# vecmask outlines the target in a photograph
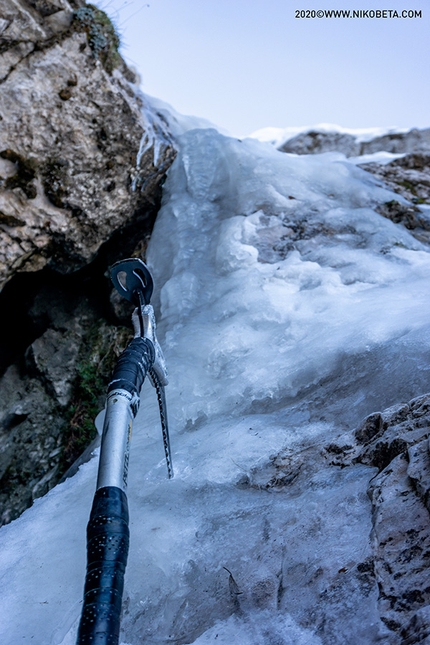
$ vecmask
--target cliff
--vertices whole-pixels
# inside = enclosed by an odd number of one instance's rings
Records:
[[[105,274],[108,264],[137,250],[143,252],[160,203],[161,184],[175,155],[172,137],[163,119],[151,110],[138,90],[136,74],[127,67],[118,52],[119,38],[106,13],[80,0],[3,0],[0,10],[0,277],[2,316],[0,327],[0,374],[6,372],[0,382],[0,493],[2,522],[11,520],[55,483],[94,436],[92,417],[98,411],[111,364],[128,339],[127,330],[117,331],[118,319],[113,308],[108,308],[110,287]]]

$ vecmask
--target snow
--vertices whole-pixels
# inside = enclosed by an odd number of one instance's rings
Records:
[[[381,165],[385,165],[399,158],[404,157],[406,153],[390,153],[383,151],[352,157],[347,158],[348,163],[358,164],[377,163]]]
[[[367,485],[376,470],[359,464],[345,469],[320,464],[321,447],[341,437],[367,414],[428,391],[430,346],[429,293],[430,250],[401,227],[375,213],[376,205],[395,197],[368,174],[336,153],[300,157],[284,154],[256,139],[237,140],[223,136],[215,128],[186,130],[179,138],[179,152],[165,183],[163,203],[149,247],[148,259],[154,279],[159,338],[169,367],[168,404],[175,479],[167,480],[156,399],[150,384],[145,384],[131,448],[129,491],[131,546],[125,584],[122,624],[122,645],[175,642],[183,644],[296,645],[350,642],[351,632],[357,645],[383,642],[387,632],[377,615],[375,588],[363,590],[352,571],[371,554],[371,521]],[[68,645],[75,642],[85,571],[85,529],[96,479],[97,459],[91,460],[73,478],[60,485],[0,532],[0,572],[3,596],[0,641],[5,645],[21,643]],[[279,483],[280,473],[289,483]]]
[[[378,137],[394,133],[407,132],[409,128],[398,128],[394,127],[384,128],[380,127],[362,128],[346,128],[335,124],[325,123],[320,123],[312,126],[304,126],[280,128],[278,127],[268,127],[262,128],[250,134],[249,137],[271,144],[277,148],[281,147],[287,141],[300,134],[304,134],[311,131],[316,132],[329,133],[348,134],[354,136],[358,142],[366,142]]]

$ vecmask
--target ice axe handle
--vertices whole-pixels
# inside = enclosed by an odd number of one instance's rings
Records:
[[[87,568],[84,595],[84,603],[77,641],[77,645],[119,645],[120,616],[125,572],[129,547],[128,508],[126,494],[119,488],[111,486],[98,489],[95,495],[89,521],[87,527]]]
[[[155,356],[154,346],[150,340],[143,338],[134,338],[118,359],[108,390],[108,402],[103,432],[97,485],[87,529],[87,564],[82,615],[78,633],[77,645],[118,645],[120,625],[121,606],[129,544],[129,519],[127,499],[125,492],[128,457],[128,449],[117,459],[118,446],[126,448],[130,437],[130,421],[137,413],[140,391],[147,373],[153,364]],[[121,412],[115,416],[113,409],[119,406]],[[123,415],[125,401],[128,413]]]

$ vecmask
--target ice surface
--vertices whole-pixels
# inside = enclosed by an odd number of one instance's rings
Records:
[[[203,129],[214,128],[224,134],[228,134],[222,129],[205,118],[189,115],[185,115],[180,113],[172,106],[168,103],[158,98],[146,94],[142,94],[145,100],[151,107],[154,112],[168,124],[169,130],[175,137],[179,136],[192,129]]]
[[[390,641],[377,613],[377,591],[356,569],[370,556],[370,503],[365,491],[375,469],[359,465],[341,470],[322,461],[321,448],[359,424],[365,414],[428,391],[430,346],[429,289],[430,253],[404,229],[375,213],[375,205],[393,198],[374,178],[335,153],[302,157],[284,154],[252,138],[241,141],[223,136],[214,129],[193,129],[179,137],[180,150],[164,188],[163,208],[158,216],[148,254],[154,278],[159,337],[169,366],[168,400],[175,479],[167,481],[155,394],[145,383],[141,409],[135,423],[131,453],[129,491],[131,546],[125,584],[122,624],[122,645],[148,643],[274,645],[352,642],[365,645]],[[16,521],[0,530],[0,574],[2,582],[1,643],[73,644],[80,612],[85,564],[85,528],[96,479],[95,458],[72,479],[55,488]]]
[[[166,127],[166,122],[162,115],[155,113],[153,109],[148,107],[150,105],[149,101],[145,95],[141,94],[142,100],[142,107],[141,111],[144,130],[140,143],[136,161],[137,168],[139,168],[143,157],[148,151],[152,149],[153,164],[156,169],[159,164],[161,151],[163,147],[169,147],[171,144],[169,131]],[[136,178],[133,183],[133,190],[136,190]]]

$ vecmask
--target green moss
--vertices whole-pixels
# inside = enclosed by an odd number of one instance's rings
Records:
[[[89,363],[81,363],[78,368],[78,372],[75,384],[75,388],[72,405],[70,407],[67,414],[68,429],[65,434],[64,439],[63,462],[63,469],[65,469],[75,461],[96,436],[96,430],[94,424],[94,420],[100,410],[99,399],[105,388],[105,382],[99,373],[96,365]]]
[[[112,327],[100,320],[90,327],[82,344],[83,350],[77,372],[71,404],[66,415],[67,429],[64,434],[61,470],[65,472],[70,465],[77,459],[96,436],[94,421],[97,415],[103,407],[107,386],[118,357],[128,343],[132,336],[130,329]]]
[[[93,5],[87,5],[74,12],[72,26],[76,29],[86,32],[89,45],[93,53],[94,57],[99,59],[109,74],[121,63],[121,57],[118,51],[120,44],[120,38],[112,22],[106,13]]]
[[[404,180],[397,183],[409,191],[414,195],[416,194],[416,192],[414,184],[406,180]]]

